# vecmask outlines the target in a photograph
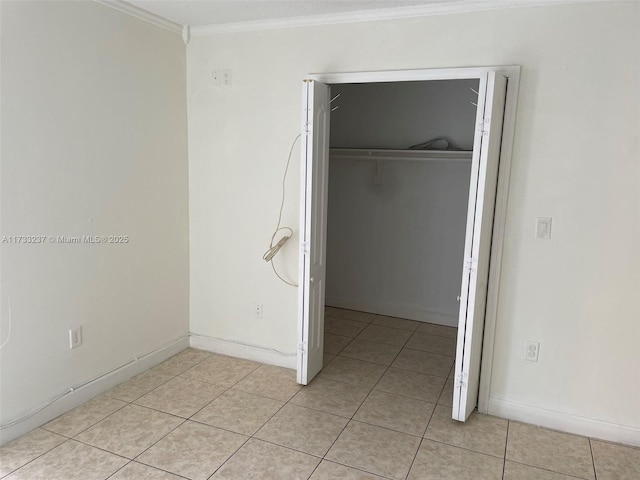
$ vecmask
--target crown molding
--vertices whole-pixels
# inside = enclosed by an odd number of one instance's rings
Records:
[[[94,0],[95,2],[129,15],[152,24],[166,29],[181,35],[183,34],[183,26],[152,13],[145,10],[141,9],[122,0]]]
[[[438,15],[457,14],[509,8],[514,8],[561,5],[566,4],[605,2],[612,2],[617,0],[456,0],[452,2],[405,7],[346,12],[334,14],[328,14],[244,22],[197,26],[191,26],[191,36],[204,36],[212,34],[295,28],[313,26],[412,18]]]

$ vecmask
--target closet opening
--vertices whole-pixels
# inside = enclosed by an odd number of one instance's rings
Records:
[[[493,329],[497,275],[488,276],[498,265],[501,236],[506,182],[498,183],[498,163],[502,156],[501,175],[507,175],[515,100],[507,101],[507,79],[517,80],[518,67],[503,69],[472,69],[315,75],[305,82],[304,95],[301,209],[300,306],[298,382],[306,384],[325,367],[323,376],[339,375],[343,363],[364,362],[385,369],[381,382],[400,371],[429,376],[443,388],[424,392],[423,400],[452,406],[452,417],[464,422],[478,402],[482,344],[492,346],[492,331],[483,336],[486,313],[488,330]],[[491,369],[487,358],[482,367]]]
[[[448,80],[331,85],[332,105],[330,128],[325,305],[452,327],[457,327],[460,284],[462,274],[466,219],[479,79]]]
[[[463,265],[466,220],[479,79],[447,80],[331,85],[331,105],[327,224],[325,314],[323,364],[328,378],[345,366],[365,362],[389,368],[380,388],[384,388],[388,378],[400,375],[424,379],[427,374],[435,387],[419,394],[425,401],[451,406],[453,399],[453,367],[455,358],[460,289]]]

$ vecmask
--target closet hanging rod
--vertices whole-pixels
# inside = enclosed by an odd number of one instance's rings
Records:
[[[330,159],[339,160],[382,161],[435,161],[458,162],[468,163],[472,160],[472,151],[419,150],[383,149],[359,149],[337,148],[330,148]]]

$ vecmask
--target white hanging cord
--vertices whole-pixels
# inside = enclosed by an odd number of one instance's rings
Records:
[[[211,339],[234,344],[251,347],[273,352],[279,355],[287,357],[293,357],[297,356],[297,352],[284,352],[277,349],[256,344],[243,342],[231,339],[228,339],[219,337],[215,337],[191,333],[189,337],[192,337],[211,340]]]
[[[297,287],[298,285],[291,282],[282,277],[278,272],[273,261],[273,259],[278,252],[293,235],[293,230],[289,227],[281,227],[282,214],[286,196],[286,179],[294,147],[297,141],[301,136],[303,134],[298,134],[292,143],[288,157],[282,181],[282,196],[276,228],[273,233],[270,243],[269,248],[263,256],[263,260],[270,262],[274,272],[279,279],[290,286]],[[290,232],[274,245],[274,243],[277,233],[283,230]]]

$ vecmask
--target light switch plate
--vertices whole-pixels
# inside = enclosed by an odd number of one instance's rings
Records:
[[[538,217],[536,223],[536,229],[535,234],[536,238],[543,239],[551,239],[551,233],[552,217]]]

